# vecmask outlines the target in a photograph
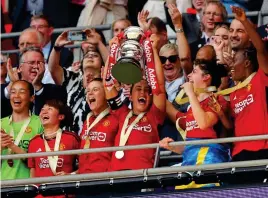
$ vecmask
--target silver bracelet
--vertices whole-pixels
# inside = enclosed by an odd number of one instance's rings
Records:
[[[183,28],[177,28],[179,29],[175,29],[176,34],[177,33],[181,33],[184,32]]]

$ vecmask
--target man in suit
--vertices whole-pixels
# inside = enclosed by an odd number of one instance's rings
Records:
[[[42,33],[44,38],[44,42],[42,50],[43,51],[46,62],[47,64],[48,62],[49,57],[54,45],[54,41],[52,41],[52,37],[53,29],[52,23],[49,19],[49,18],[44,15],[36,15],[31,18],[31,20],[30,27],[35,29],[41,33]],[[63,48],[61,52],[60,62],[61,66],[67,68],[72,65],[73,59],[73,53],[67,48]]]
[[[182,24],[185,35],[189,44],[190,44],[199,39],[201,34],[200,23],[200,21],[202,9],[204,7],[205,3],[205,1],[203,0],[192,0],[192,9],[187,9],[190,11],[186,13],[182,13]],[[168,6],[167,8],[168,2],[164,5],[167,21],[167,22],[171,28],[175,31],[175,29],[170,16],[168,12]]]
[[[202,31],[202,36],[196,41],[190,44],[191,53],[191,57],[193,61],[194,60],[198,50],[210,41],[210,37],[212,36],[217,23],[218,22],[225,22],[227,19],[227,13],[226,9],[221,2],[213,0],[208,0],[203,10],[203,15],[201,19]]]
[[[13,23],[13,32],[18,32],[23,30],[29,26],[31,19],[32,16],[34,15],[43,13],[44,15],[49,17],[53,23],[55,28],[66,27],[70,26],[69,25],[69,6],[70,0],[56,0],[58,1],[52,0],[16,0],[14,9],[13,9],[11,16]]]

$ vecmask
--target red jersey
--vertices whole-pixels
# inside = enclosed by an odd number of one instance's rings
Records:
[[[268,99],[267,96],[268,78],[260,68],[247,86],[236,91],[230,94],[230,101],[233,115],[235,119],[235,137],[246,136],[259,135],[268,134],[268,115],[267,110],[268,108],[267,103]],[[237,142],[234,143],[233,156],[237,154],[243,150],[256,151],[268,148],[268,140],[259,140],[261,141]]]
[[[205,130],[200,129],[193,115],[192,109],[191,106],[185,114],[183,114],[187,117],[185,119],[181,119],[185,122],[185,127],[181,127],[185,129],[187,133],[186,134],[187,139],[188,138],[217,138],[217,136],[216,132],[213,127],[213,126],[208,128]],[[218,117],[218,116],[209,106],[209,98],[206,98],[206,99],[200,102],[201,108],[206,112],[210,112],[214,114]],[[217,100],[222,107],[224,109],[228,108],[228,102],[221,96],[219,96]],[[176,116],[176,120],[177,119],[182,116],[183,116],[181,112],[178,112]],[[180,127],[182,123],[180,119]]]
[[[157,130],[158,125],[163,124],[165,117],[165,112],[162,112],[153,104],[150,109],[142,118],[133,128],[131,133],[125,145],[134,145],[145,144],[158,143],[159,141],[158,128]],[[123,158],[119,159],[115,158],[115,152],[113,152],[110,170],[111,171],[130,169],[139,169],[152,168],[154,161],[155,149],[144,149],[140,150],[125,150]],[[113,112],[119,120],[119,131],[115,139],[115,146],[119,146],[120,136],[123,125],[126,118],[130,110],[124,105],[119,109]],[[135,120],[136,116],[132,116],[129,121],[128,126]]]
[[[49,162],[47,157],[37,157],[35,158],[29,158],[28,161],[28,167],[31,168],[35,168],[35,177],[41,177],[54,176],[54,175],[49,165]],[[79,149],[80,144],[80,140],[79,138],[75,133],[71,132],[63,131],[62,134],[59,147],[59,151],[66,150],[70,150]],[[63,171],[67,173],[70,173],[74,171],[73,167],[76,157],[75,155],[63,155],[58,157],[58,161],[56,171],[57,172]],[[42,152],[46,152],[43,137],[42,135],[37,135],[30,141],[28,151],[29,153]],[[47,140],[47,142],[52,152],[54,148],[56,138],[52,138],[54,139]],[[48,196],[51,198],[63,198],[66,196],[64,195],[61,195],[57,196]],[[42,195],[38,195],[37,198],[39,198],[43,197]]]
[[[108,114],[103,118],[91,129],[89,133],[90,139],[90,148],[97,148],[110,147],[114,146],[115,137],[118,131],[118,121],[114,115]],[[81,154],[79,157],[79,173],[84,173],[105,172],[108,170],[111,160],[112,152],[103,152],[99,153],[95,153]],[[87,121],[85,121],[83,127],[82,131],[80,135],[81,139],[81,149],[83,149],[85,145],[87,136]],[[96,118],[95,116],[91,116],[89,120],[89,124],[92,124]]]

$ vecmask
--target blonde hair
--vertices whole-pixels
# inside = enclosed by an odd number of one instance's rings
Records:
[[[113,22],[111,27],[112,29],[113,30],[116,23],[121,21],[125,22],[128,26],[128,27],[132,25],[130,21],[127,19],[118,19]]]
[[[177,45],[172,43],[167,43],[169,44],[164,44],[166,45],[162,46],[159,52],[159,54],[163,54],[164,52],[168,50],[172,50],[176,52],[178,55],[178,46]]]

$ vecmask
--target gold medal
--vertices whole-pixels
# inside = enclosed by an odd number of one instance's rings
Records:
[[[115,155],[117,159],[122,159],[124,156],[124,151],[116,151]]]

